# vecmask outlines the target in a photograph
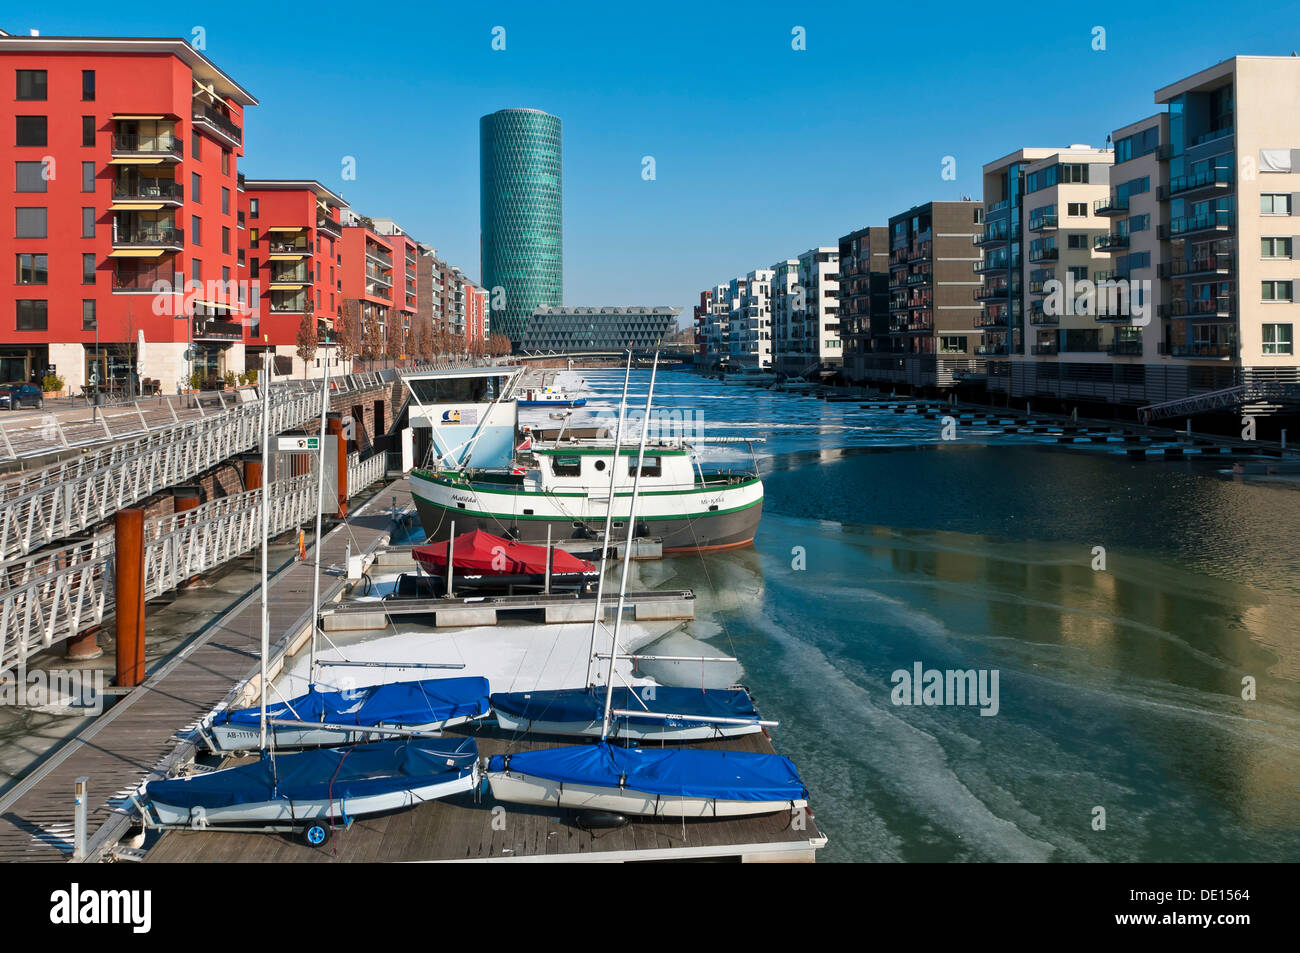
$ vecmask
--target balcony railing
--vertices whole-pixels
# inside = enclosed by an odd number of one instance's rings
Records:
[[[1058,225],[1058,215],[1054,213],[1035,216],[1031,216],[1028,225],[1028,231],[1035,232],[1056,229]]]
[[[114,246],[171,247],[180,248],[184,247],[184,231],[173,226],[161,223],[145,223],[130,227],[115,225],[113,229],[112,242]]]
[[[1129,209],[1129,201],[1128,197],[1121,199],[1113,192],[1109,197],[1096,200],[1094,204],[1094,215],[1105,216],[1126,213]]]
[[[1173,177],[1167,187],[1162,186],[1158,189],[1160,201],[1182,194],[1209,189],[1223,191],[1231,187],[1234,179],[1232,167],[1217,167],[1196,174]]]
[[[1109,233],[1095,236],[1094,246],[1094,250],[1103,251],[1126,248],[1129,248],[1129,236],[1126,234]]]
[[[340,237],[342,233],[342,228],[341,224],[327,217],[318,218],[316,225],[317,229]]]
[[[1159,346],[1159,353],[1167,356],[1176,357],[1220,360],[1234,358],[1237,352],[1237,347],[1235,343],[1202,343],[1166,344],[1162,342]]]
[[[144,291],[153,292],[156,284],[162,283],[161,288],[172,289],[182,287],[184,283],[183,275],[179,275],[171,264],[165,267],[143,267],[131,260],[118,260],[113,272],[112,285],[114,291]]]
[[[192,114],[192,119],[197,123],[207,123],[214,127],[229,138],[237,143],[242,143],[242,130],[232,119],[210,105],[206,104],[201,105],[195,104]]]
[[[312,273],[307,270],[289,270],[279,273],[272,272],[269,277],[270,284],[282,283],[305,284],[312,283],[314,279]]]
[[[240,340],[243,335],[243,325],[239,323],[195,316],[193,334],[195,340]]]
[[[1038,248],[1036,249],[1031,247],[1029,251],[1029,262],[1050,261],[1054,261],[1059,259],[1059,251],[1056,247],[1048,248]]]
[[[1160,306],[1160,317],[1231,317],[1235,312],[1231,296],[1223,295],[1205,299],[1196,299],[1192,300],[1176,299]]]
[[[142,179],[133,183],[114,183],[114,199],[128,201],[134,200],[173,203],[182,202],[184,197],[183,185],[172,180],[160,179]]]
[[[1031,354],[1038,356],[1047,356],[1059,354],[1059,348],[1057,343],[1052,342],[1050,343],[1036,343],[1031,346]]]
[[[112,150],[114,154],[141,155],[161,155],[166,157],[183,158],[183,145],[180,139],[171,134],[149,135],[115,133],[113,137]]]
[[[1159,225],[1158,230],[1158,238],[1165,239],[1180,235],[1209,230],[1227,230],[1233,227],[1233,210],[1216,210],[1212,212],[1197,216],[1185,216],[1172,219],[1169,225]]]
[[[303,255],[310,254],[310,246],[304,243],[270,240],[268,243],[268,250],[270,254],[286,254]]]
[[[1141,356],[1143,353],[1143,342],[1140,340],[1120,340],[1116,339],[1111,342],[1107,348],[1107,352],[1113,355],[1120,356]]]
[[[1158,263],[1158,274],[1159,278],[1168,278],[1206,274],[1230,273],[1234,267],[1232,254],[1217,254],[1189,260],[1179,259]]]

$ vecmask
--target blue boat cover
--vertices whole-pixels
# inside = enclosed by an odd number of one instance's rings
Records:
[[[656,713],[759,720],[759,715],[748,692],[743,689],[702,689],[685,687],[647,686],[637,691],[636,699],[628,687],[618,686],[613,691],[613,708],[639,711],[648,710]],[[605,688],[582,688],[491,694],[491,704],[494,709],[524,720],[584,724],[602,721],[605,699]],[[616,716],[615,720],[650,721],[674,727],[699,726],[697,722],[637,716]]]
[[[472,771],[478,750],[473,738],[438,738],[389,741],[276,755],[264,754],[259,761],[191,777],[151,781],[145,786],[149,800],[182,808],[214,808],[278,800],[293,801],[340,799],[393,792],[453,779]]]
[[[479,717],[490,710],[488,679],[481,677],[457,677],[398,682],[342,691],[320,691],[314,684],[307,695],[267,706],[267,717],[287,720],[368,726],[398,726],[439,722],[455,717]],[[253,727],[259,726],[260,710],[256,707],[223,711],[214,716],[214,723]]]
[[[623,789],[639,793],[743,801],[782,801],[804,799],[808,794],[793,762],[783,756],[707,749],[668,748],[664,749],[623,748],[606,743],[561,747],[491,757],[489,772],[509,771],[559,782]]]

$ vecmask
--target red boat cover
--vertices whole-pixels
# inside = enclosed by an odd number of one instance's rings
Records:
[[[455,537],[452,553],[455,571],[468,574],[505,575],[546,573],[546,546],[526,544],[493,535],[480,530],[475,530]],[[413,557],[431,574],[445,572],[447,561],[447,542],[444,541],[414,548]],[[553,575],[576,573],[595,572],[595,565],[559,549],[553,549],[550,569]]]

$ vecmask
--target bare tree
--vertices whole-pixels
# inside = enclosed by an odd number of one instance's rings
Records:
[[[303,361],[304,369],[304,379],[307,375],[307,366],[315,357],[318,347],[318,333],[316,317],[313,312],[304,312],[300,321],[296,341],[296,354]]]
[[[361,313],[360,302],[356,299],[345,299],[343,303],[343,313],[335,330],[334,341],[338,349],[338,355],[341,361],[351,361],[359,355],[361,348]]]

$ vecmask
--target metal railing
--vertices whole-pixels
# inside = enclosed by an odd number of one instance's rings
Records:
[[[100,434],[73,444],[61,423],[50,414],[27,429],[36,433],[35,448],[31,437],[16,443],[8,430],[0,424],[0,460],[65,450],[140,434],[138,438],[87,452],[76,459],[35,470],[0,486],[0,559],[26,553],[66,538],[109,517],[119,509],[185,481],[235,455],[259,446],[261,406],[252,388],[247,391],[249,399],[228,405],[219,393],[220,407],[213,412],[196,400],[197,416],[183,421],[169,400],[170,416],[154,426],[135,403],[136,422],[114,433],[106,416],[99,419]],[[308,381],[273,385],[270,427],[275,434],[297,427],[319,414],[318,383]],[[332,393],[336,395],[385,387],[398,377],[396,370],[352,375],[341,379]]]

